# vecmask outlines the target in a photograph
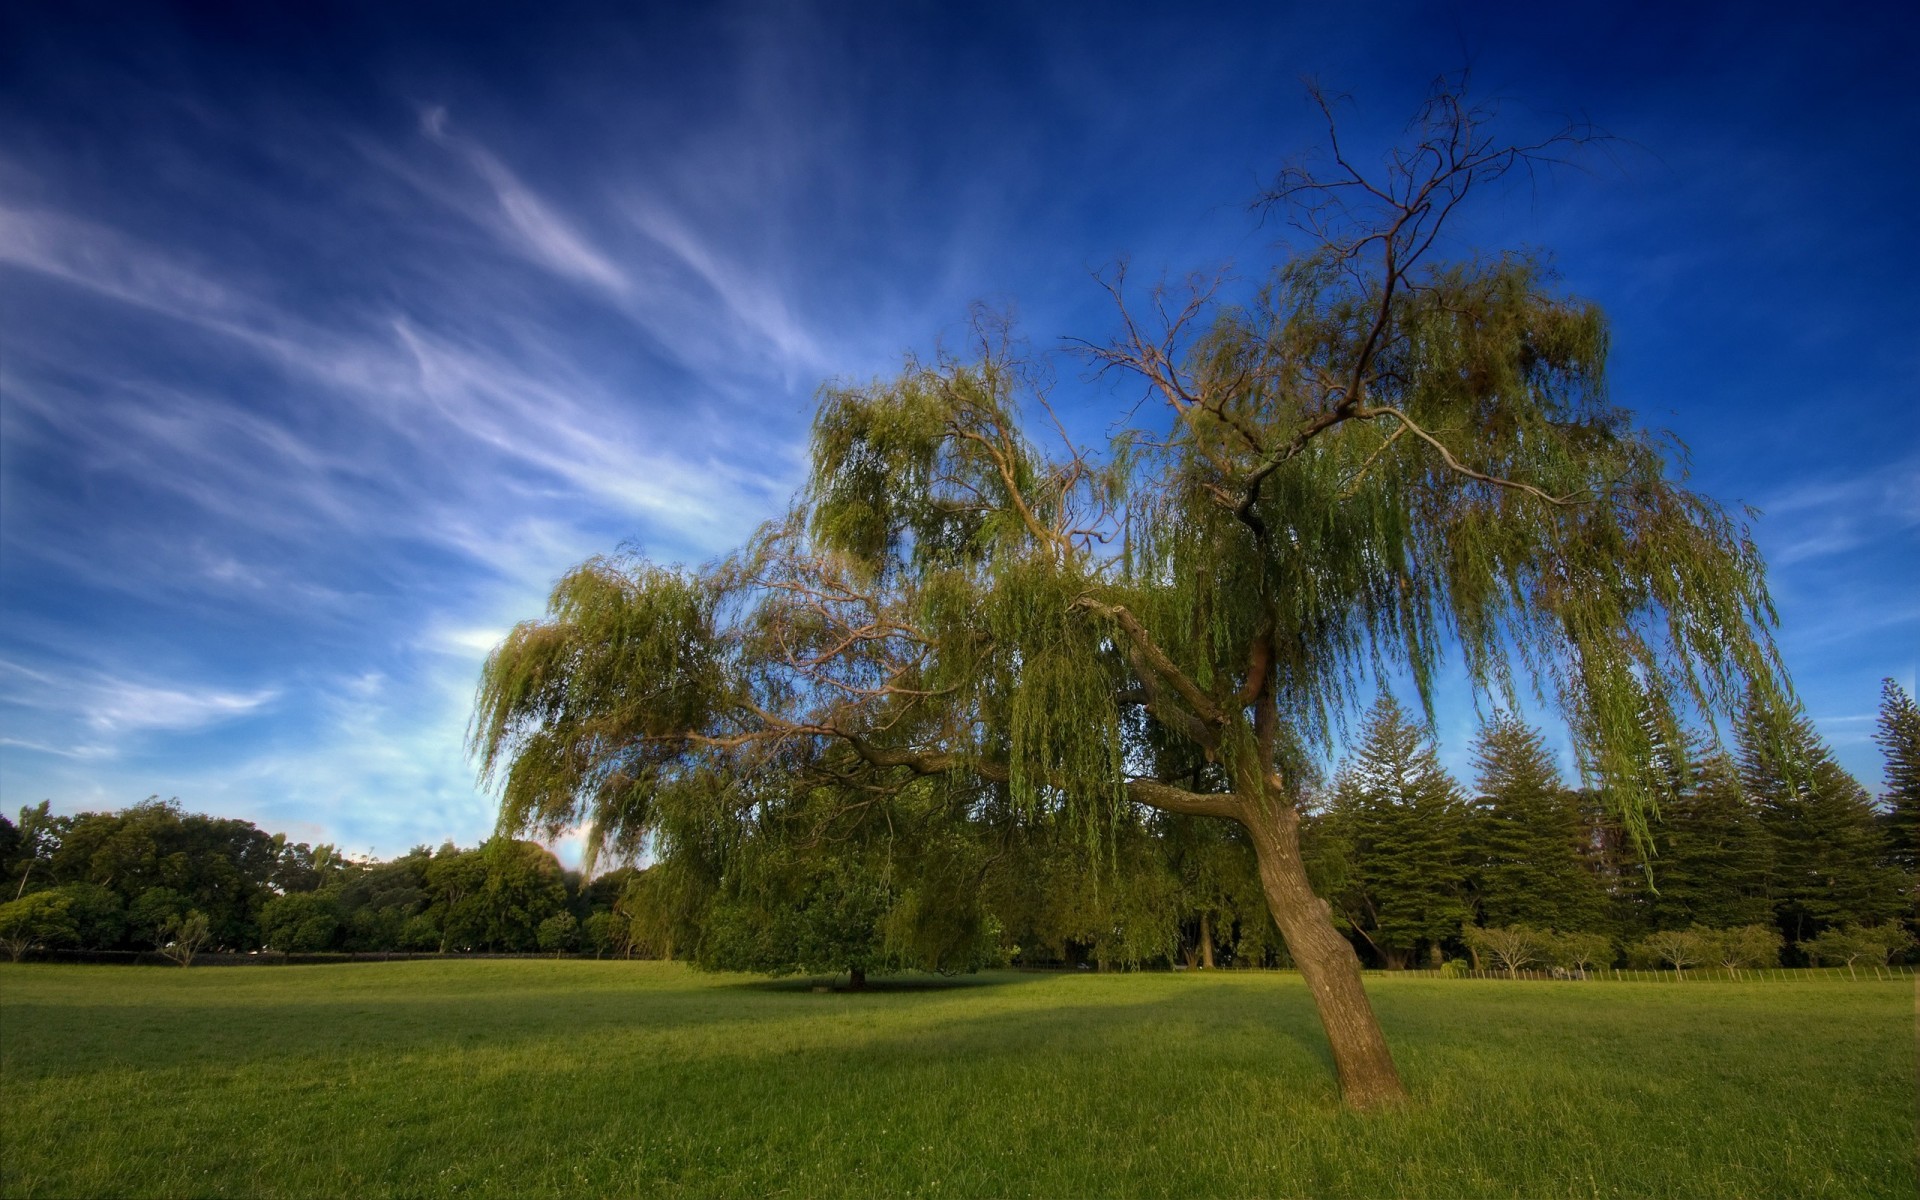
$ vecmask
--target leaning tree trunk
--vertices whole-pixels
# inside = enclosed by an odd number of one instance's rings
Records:
[[[1212,926],[1209,913],[1203,911],[1200,918],[1199,937],[1202,969],[1209,970],[1215,969],[1215,961]]]
[[[1300,848],[1298,812],[1291,803],[1270,793],[1267,805],[1247,804],[1241,820],[1253,842],[1264,893],[1283,938],[1312,995],[1330,1044],[1343,1097],[1348,1107],[1363,1110],[1401,1102],[1407,1095],[1361,981],[1360,964],[1350,944],[1332,924],[1329,905],[1311,889]]]

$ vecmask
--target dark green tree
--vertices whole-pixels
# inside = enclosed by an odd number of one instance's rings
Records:
[[[124,903],[117,893],[101,885],[83,882],[65,884],[55,890],[67,900],[67,911],[75,925],[75,943],[83,949],[111,949],[121,944],[127,932],[127,916]]]
[[[795,509],[714,568],[685,572],[631,559],[587,562],[557,584],[546,618],[520,625],[488,659],[477,700],[473,747],[501,791],[504,830],[588,827],[591,842],[634,844],[700,786],[784,754],[890,789],[905,775],[963,776],[1002,785],[1020,810],[1064,809],[1095,835],[1127,804],[1236,822],[1247,832],[1271,913],[1320,1013],[1347,1103],[1361,1109],[1405,1096],[1350,946],[1310,884],[1300,850],[1302,788],[1293,747],[1325,746],[1375,668],[1404,669],[1428,699],[1444,646],[1457,645],[1477,686],[1510,692],[1510,663],[1528,671],[1606,767],[1645,760],[1648,706],[1664,728],[1689,704],[1723,708],[1749,686],[1777,687],[1761,562],[1737,523],[1668,473],[1666,447],[1606,399],[1606,324],[1594,307],[1560,294],[1538,260],[1497,253],[1444,264],[1432,252],[1457,205],[1569,141],[1522,149],[1490,137],[1486,113],[1443,86],[1415,120],[1410,143],[1371,174],[1340,153],[1322,174],[1284,173],[1263,200],[1314,231],[1316,246],[1282,264],[1244,304],[1166,291],[1139,305],[1115,276],[1121,333],[1089,353],[1160,402],[1103,454],[1053,436],[1044,393],[1005,341],[989,334],[969,361],[910,362],[898,379],[825,389],[813,429],[810,480]],[[1176,742],[1215,771],[1162,775],[1153,746]],[[1638,828],[1638,794],[1620,792],[1625,823]]]
[[[1628,877],[1640,893],[1646,929],[1682,929],[1697,924],[1716,929],[1736,929],[1773,920],[1770,888],[1773,842],[1761,823],[1760,814],[1743,787],[1735,764],[1717,747],[1696,742],[1691,751],[1691,770],[1662,804],[1652,829],[1655,851],[1650,876],[1637,872]]]
[[[341,906],[336,895],[330,892],[308,891],[290,893],[269,899],[262,907],[259,922],[264,945],[272,949],[293,952],[312,952],[331,949],[342,926]]]
[[[1780,929],[1790,942],[1800,944],[1829,927],[1856,923],[1868,926],[1903,914],[1902,878],[1885,864],[1885,837],[1865,790],[1839,764],[1798,703],[1769,704],[1751,701],[1737,729],[1741,783],[1756,808],[1772,854],[1769,893]]]
[[[1542,735],[1510,713],[1497,711],[1481,728],[1474,749],[1478,796],[1472,831],[1477,896],[1482,919],[1487,926],[1528,926],[1565,932],[1602,930],[1606,923],[1606,897],[1592,860],[1592,847],[1576,796],[1566,788]]]
[[[1414,722],[1390,695],[1381,695],[1362,725],[1360,743],[1338,773],[1316,837],[1314,857],[1322,893],[1339,910],[1349,928],[1369,945],[1385,967],[1402,970],[1422,947],[1435,955],[1442,940],[1456,936],[1471,916],[1467,898],[1467,807],[1456,783],[1440,764],[1430,733]]]
[[[1886,792],[1884,796],[1890,847],[1895,863],[1910,873],[1920,868],[1920,706],[1892,678],[1883,680],[1881,702],[1875,738],[1885,757]]]

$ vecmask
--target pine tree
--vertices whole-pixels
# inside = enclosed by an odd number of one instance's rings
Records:
[[[1465,832],[1467,809],[1456,783],[1441,766],[1430,735],[1412,721],[1392,697],[1382,695],[1363,723],[1361,745],[1338,774],[1316,846],[1336,904],[1352,931],[1359,934],[1388,968],[1404,968],[1422,944],[1435,951],[1442,940],[1456,934],[1472,915],[1465,898],[1466,871]]]
[[[1487,926],[1523,925],[1566,932],[1599,930],[1604,925],[1606,901],[1600,881],[1584,852],[1585,830],[1576,797],[1565,788],[1542,735],[1510,713],[1500,712],[1482,726],[1474,751],[1479,802],[1474,824],[1481,916]]]
[[[1750,703],[1738,730],[1741,783],[1757,809],[1773,855],[1770,892],[1778,925],[1791,942],[1799,943],[1829,927],[1851,923],[1872,924],[1900,915],[1902,900],[1899,873],[1883,865],[1885,839],[1865,790],[1841,768],[1809,719],[1797,705],[1781,713]]]
[[[1697,924],[1716,929],[1730,929],[1772,921],[1768,887],[1772,856],[1768,837],[1756,809],[1743,791],[1736,765],[1718,747],[1696,741],[1687,754],[1692,764],[1688,777],[1665,804],[1653,829],[1655,853],[1651,891],[1645,901],[1652,929],[1681,929]]]
[[[1884,679],[1876,742],[1884,753],[1887,790],[1883,797],[1887,810],[1890,848],[1895,863],[1910,872],[1920,865],[1920,706],[1892,678]]]

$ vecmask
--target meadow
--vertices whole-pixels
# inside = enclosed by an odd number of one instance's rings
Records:
[[[750,1195],[1911,1196],[1916,1193],[1914,982],[1517,982],[1372,977],[1369,987],[1416,1101],[1396,1114],[1358,1118],[1340,1109],[1323,1040],[1300,980],[1288,974],[993,974],[950,981],[909,975],[858,995],[649,962],[512,960],[265,968],[0,967],[0,1193],[10,1197],[133,1196]]]

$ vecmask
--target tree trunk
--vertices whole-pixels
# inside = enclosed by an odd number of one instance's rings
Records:
[[[1310,990],[1329,1041],[1343,1098],[1349,1108],[1364,1110],[1397,1104],[1406,1098],[1406,1092],[1362,984],[1358,957],[1330,920],[1330,908],[1310,887],[1300,848],[1298,811],[1285,798],[1273,797],[1263,814],[1255,804],[1245,803],[1241,819],[1254,844],[1263,889],[1276,923]]]
[[[1200,928],[1199,932],[1202,969],[1209,970],[1215,969],[1215,959],[1210,914],[1203,912],[1200,918]]]
[[[864,970],[858,967],[850,967],[850,974],[849,991],[856,991],[864,990],[866,983],[866,978]]]

